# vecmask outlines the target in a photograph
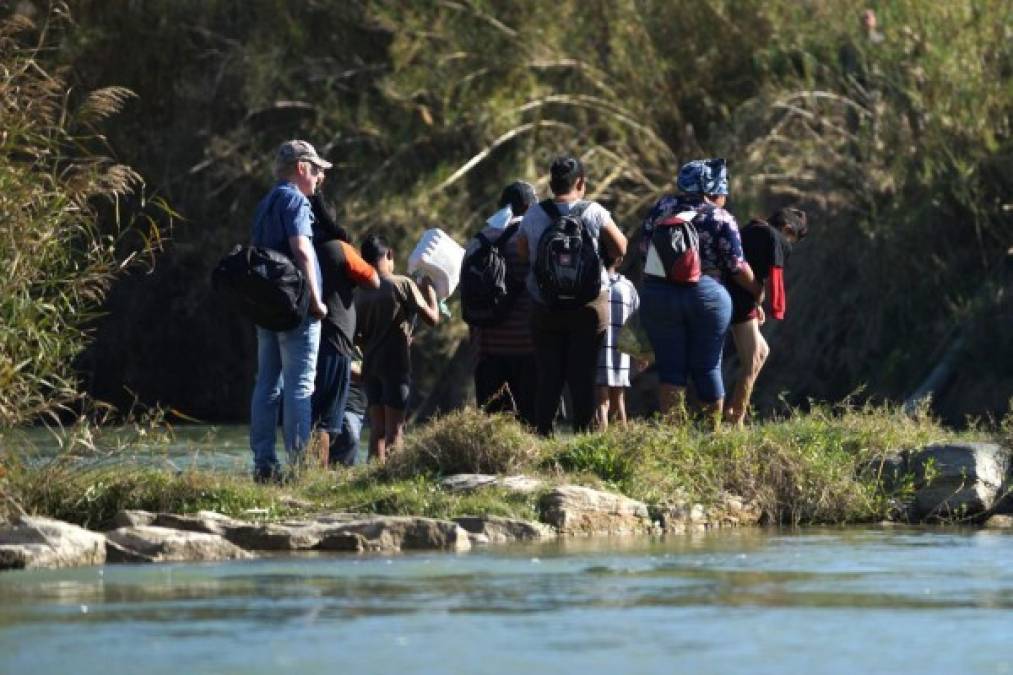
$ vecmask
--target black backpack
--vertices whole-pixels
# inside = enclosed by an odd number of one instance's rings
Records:
[[[568,215],[562,215],[554,202],[550,199],[539,204],[552,221],[539,240],[534,271],[540,293],[545,304],[551,307],[562,309],[570,309],[582,306],[596,299],[601,291],[601,279],[602,261],[596,244],[582,218],[582,214],[590,202],[581,202],[572,206]]]
[[[520,227],[518,223],[506,227],[494,244],[482,232],[477,235],[480,247],[464,259],[460,280],[462,296],[463,318],[466,323],[475,327],[494,327],[502,323],[513,306],[523,282],[510,277],[506,258],[503,251],[507,243]]]
[[[220,261],[211,274],[212,287],[223,294],[238,312],[259,326],[272,331],[285,331],[293,329],[300,325],[308,313],[310,295],[305,276],[288,255],[266,247],[237,245]],[[265,215],[269,215],[274,202],[273,198],[265,211]]]

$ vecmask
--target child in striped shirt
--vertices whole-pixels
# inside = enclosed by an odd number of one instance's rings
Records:
[[[624,426],[627,420],[625,408],[624,393],[625,388],[630,386],[630,355],[619,351],[617,344],[619,333],[630,317],[639,307],[639,297],[634,285],[617,271],[623,260],[620,256],[608,266],[609,322],[599,356],[598,367],[596,378],[598,406],[596,416],[599,429],[603,430],[607,429],[610,414]]]

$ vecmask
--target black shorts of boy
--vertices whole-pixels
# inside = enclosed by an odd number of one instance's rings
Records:
[[[758,304],[752,294],[733,283],[726,285],[732,301],[732,314],[730,323],[733,325],[739,324],[759,317],[758,308]]]
[[[369,406],[384,406],[399,410],[406,410],[410,391],[410,381],[396,378],[383,378],[373,375],[365,377],[364,387]]]

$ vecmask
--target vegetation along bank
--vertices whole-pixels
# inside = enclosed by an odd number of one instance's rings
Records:
[[[88,552],[105,545],[112,561],[195,559],[246,557],[265,550],[391,551],[410,548],[462,550],[478,544],[566,535],[670,534],[727,526],[871,523],[882,521],[1009,525],[1013,504],[1006,496],[1010,488],[1011,417],[992,432],[952,432],[925,415],[910,416],[891,408],[838,408],[792,414],[742,430],[709,431],[694,423],[672,424],[672,420],[633,422],[627,430],[543,440],[529,433],[510,418],[467,409],[442,417],[410,433],[404,449],[386,464],[331,471],[307,468],[280,486],[254,484],[244,475],[196,469],[180,471],[147,467],[117,459],[63,455],[43,461],[25,455],[4,459],[0,481],[6,525],[0,532],[0,563],[8,567],[95,563],[95,558],[54,557],[53,531],[21,514],[29,513],[107,533],[110,540],[89,539]]]

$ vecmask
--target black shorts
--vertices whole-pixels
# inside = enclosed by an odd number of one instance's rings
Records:
[[[384,378],[378,375],[366,375],[363,384],[369,406],[385,406],[404,411],[407,407],[410,391],[410,381],[402,378]]]
[[[729,293],[732,301],[732,313],[730,323],[734,325],[743,323],[751,319],[758,318],[757,305],[754,297],[747,291],[739,287],[735,287],[734,282],[728,286]]]

